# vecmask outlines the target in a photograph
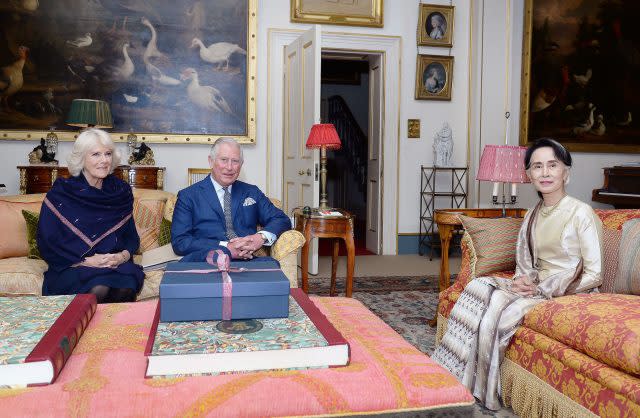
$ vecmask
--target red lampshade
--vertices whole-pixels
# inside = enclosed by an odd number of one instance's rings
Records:
[[[314,124],[312,127],[306,143],[306,148],[320,148],[324,146],[328,149],[339,149],[341,146],[341,142],[337,132],[333,124]]]
[[[497,145],[486,145],[483,151],[476,180],[497,182],[514,183],[528,183],[530,182],[525,172],[524,162],[524,158],[527,148],[519,146]]]

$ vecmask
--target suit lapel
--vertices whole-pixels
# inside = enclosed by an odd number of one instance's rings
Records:
[[[224,221],[224,213],[217,194],[210,177],[207,177],[200,182],[202,189],[202,194],[203,198],[215,213],[217,213]]]
[[[245,191],[243,183],[239,181],[235,181],[233,185],[232,190],[232,199],[231,203],[232,209],[232,219],[234,219],[234,225],[237,216],[239,216],[238,214],[239,210],[244,198]]]

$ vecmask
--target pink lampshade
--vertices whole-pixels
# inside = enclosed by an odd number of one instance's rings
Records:
[[[512,183],[528,183],[530,182],[525,172],[524,158],[527,148],[519,146],[499,145],[486,145],[483,151],[476,180],[486,181]]]
[[[341,146],[341,142],[337,132],[333,124],[314,124],[312,127],[306,143],[306,148],[320,148],[324,146],[328,149],[339,149]]]

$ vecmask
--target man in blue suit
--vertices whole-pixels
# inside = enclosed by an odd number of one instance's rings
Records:
[[[212,147],[208,158],[211,169],[211,175],[179,192],[174,211],[171,232],[173,249],[176,254],[183,255],[182,261],[204,261],[213,250],[221,249],[234,259],[248,260],[253,258],[253,253],[264,245],[271,246],[280,234],[292,228],[290,220],[284,212],[274,206],[258,187],[237,180],[243,163],[243,155],[241,147],[234,139],[222,137],[218,139]],[[257,232],[258,224],[264,228]]]

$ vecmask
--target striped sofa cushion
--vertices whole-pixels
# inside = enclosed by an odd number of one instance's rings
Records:
[[[519,230],[522,223],[523,218],[474,218],[461,215],[459,217],[466,231],[470,235],[472,248],[475,255],[475,260],[472,260],[472,277],[481,277],[496,272],[515,269],[516,244]]]

